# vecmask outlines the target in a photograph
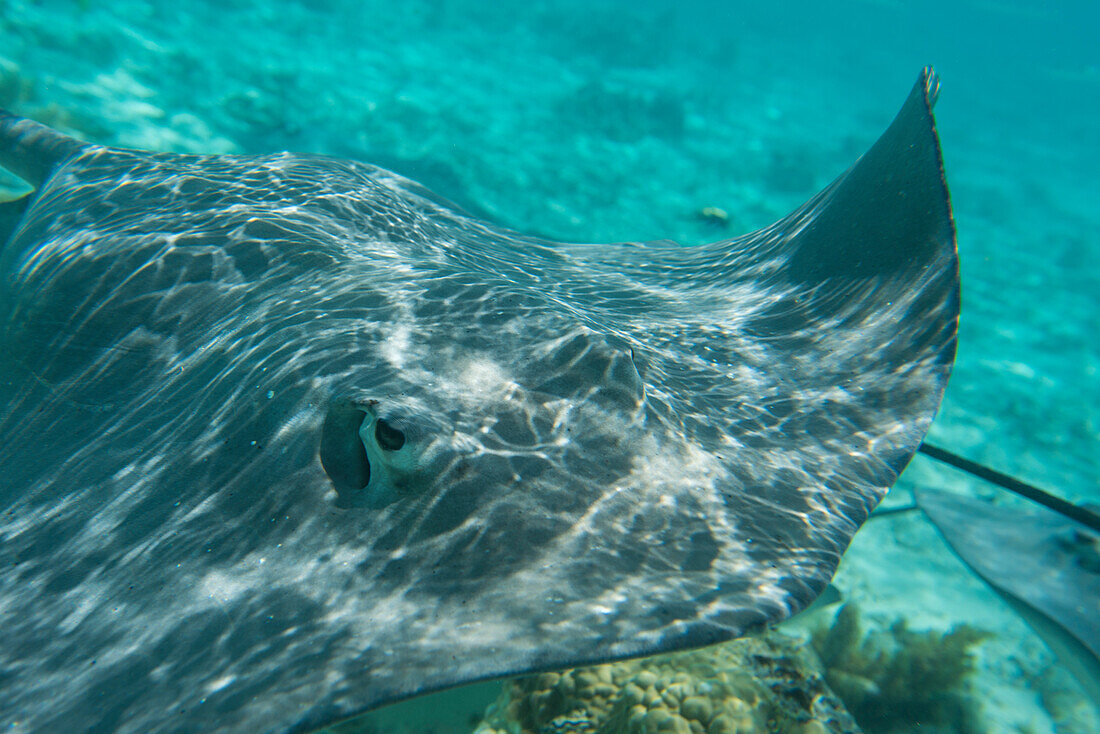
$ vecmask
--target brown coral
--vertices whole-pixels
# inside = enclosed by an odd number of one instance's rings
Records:
[[[830,627],[819,627],[813,632],[812,645],[823,661],[829,686],[840,696],[861,726],[869,732],[885,734],[911,730],[919,726],[936,726],[941,731],[966,733],[977,730],[975,702],[967,695],[967,680],[975,668],[971,648],[989,637],[991,633],[963,624],[946,632],[909,630],[904,620],[899,619],[887,630],[864,634],[857,606],[850,602],[839,610]]]
[[[524,677],[511,680],[475,734],[754,734],[762,732],[795,732],[805,734],[858,731],[852,719],[825,686],[822,677],[798,643],[776,632],[700,650]]]

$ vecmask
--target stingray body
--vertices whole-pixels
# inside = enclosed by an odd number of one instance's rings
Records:
[[[687,249],[670,243],[584,245],[548,243],[471,219],[404,178],[362,163],[287,154],[247,157],[158,154],[87,145],[10,114],[0,118],[0,162],[36,187],[28,199],[7,204],[0,268],[0,436],[0,717],[14,731],[89,730],[304,730],[419,692],[488,677],[676,649],[726,640],[799,611],[825,587],[854,532],[912,456],[938,407],[953,359],[958,305],[954,234],[931,110],[936,81],[926,70],[889,130],[854,167],[789,218],[745,237]]]
[[[917,502],[957,555],[1001,596],[1039,634],[1080,683],[1099,713],[1100,709],[1100,536],[1077,522],[1051,510],[1038,507],[1023,509],[1000,505],[950,493],[922,489],[916,492]]]

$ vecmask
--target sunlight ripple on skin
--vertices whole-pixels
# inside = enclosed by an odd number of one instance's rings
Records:
[[[853,168],[773,228],[692,248],[665,241],[604,245],[555,243],[519,234],[457,212],[405,178],[362,162],[287,153],[255,157],[150,153],[86,144],[0,111],[0,164],[36,189],[31,200],[0,205],[0,391],[0,670],[19,670],[0,687],[0,725],[52,731],[77,722],[123,734],[219,726],[227,731],[307,731],[392,700],[484,678],[704,645],[748,633],[807,607],[825,587],[854,533],[918,448],[938,406],[953,362],[958,309],[958,269],[951,216],[931,111],[936,78],[926,69],[891,126]]]

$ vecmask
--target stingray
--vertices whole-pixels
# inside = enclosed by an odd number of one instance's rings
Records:
[[[9,113],[0,118],[0,163],[34,187],[27,197],[5,205],[0,266],[0,717],[13,729],[305,731],[410,695],[488,678],[705,645],[742,635],[800,611],[825,588],[853,534],[909,461],[938,409],[954,357],[958,308],[958,270],[953,226],[932,110],[938,83],[926,69],[887,131],[854,166],[789,217],[747,236],[690,248],[669,242],[560,245],[474,219],[410,180],[361,162],[285,153],[253,157],[152,153],[86,144]]]
[[[962,561],[987,582],[1041,637],[1081,684],[1100,714],[1100,535],[1082,524],[1050,509],[1034,507],[1023,510],[955,494],[922,489],[915,491],[918,504]]]

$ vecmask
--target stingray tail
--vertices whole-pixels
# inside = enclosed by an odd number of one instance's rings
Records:
[[[57,166],[83,149],[86,144],[43,125],[0,109],[0,165],[36,188],[41,185]]]
[[[1100,513],[1081,505],[1074,504],[1040,488],[981,464],[971,461],[952,452],[925,442],[918,448],[919,452],[937,461],[948,465],[1000,487],[1046,507],[1095,531],[1100,533]]]

